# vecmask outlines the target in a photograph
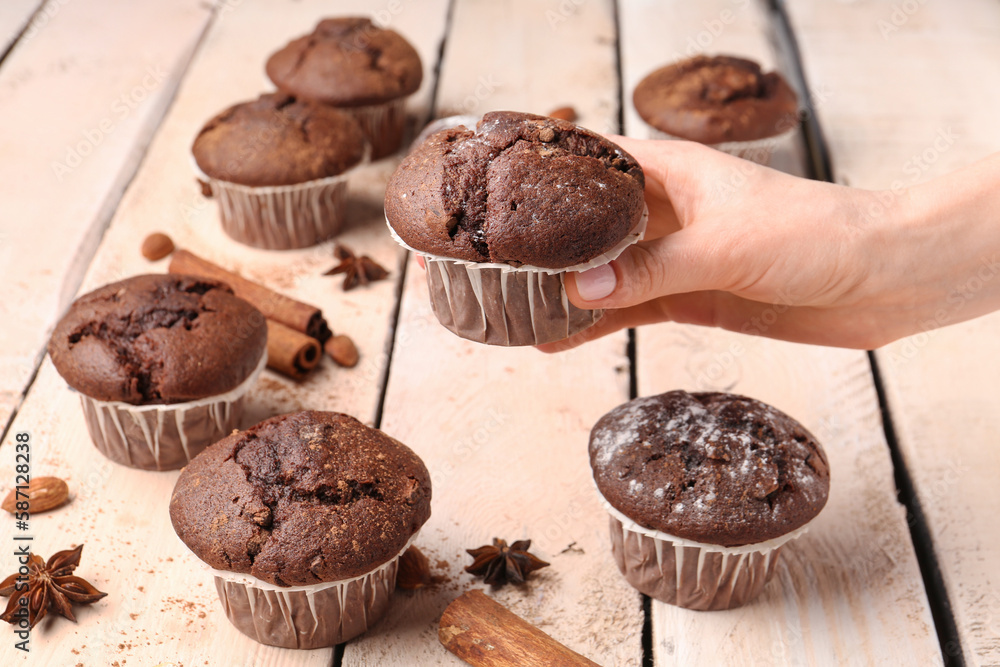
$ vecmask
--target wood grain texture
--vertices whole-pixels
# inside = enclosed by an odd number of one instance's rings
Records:
[[[829,457],[832,479],[830,501],[805,535],[783,550],[774,579],[759,598],[744,608],[718,613],[698,613],[654,602],[654,636],[657,665],[715,664],[740,665],[799,664],[805,665],[938,664],[942,659],[905,521],[904,508],[896,502],[891,465],[884,440],[870,368],[864,353],[793,344],[667,323],[638,329],[639,395],[650,395],[673,389],[729,391],[767,401],[801,421],[823,445]],[[707,637],[728,637],[726,642],[708,641]]]
[[[351,178],[347,227],[340,240],[391,269],[391,278],[344,294],[339,278],[320,275],[336,263],[330,243],[302,251],[268,252],[241,246],[222,234],[214,203],[201,197],[192,169],[189,146],[200,126],[222,108],[269,89],[262,70],[267,54],[308,30],[331,9],[327,2],[249,1],[223,4],[193,63],[172,107],[113,218],[81,287],[85,291],[132,274],[165,271],[168,259],[149,264],[138,252],[143,238],[155,229],[169,233],[178,245],[282,292],[322,307],[335,331],[350,334],[363,355],[358,368],[342,370],[325,357],[319,370],[301,384],[266,371],[248,399],[246,425],[274,414],[305,408],[344,411],[371,423],[376,412],[403,251],[388,236],[382,215],[382,191],[395,162],[388,160],[361,168]],[[103,607],[81,609],[79,626],[61,622],[37,629],[29,664],[87,665],[136,664],[217,665],[228,667],[331,664],[333,650],[297,651],[262,646],[239,633],[225,618],[210,578],[175,537],[166,509],[177,473],[151,473],[124,468],[104,460],[89,442],[78,401],[46,359],[10,431],[31,430],[35,441],[33,474],[54,474],[67,479],[77,498],[63,509],[37,517],[32,524],[38,551],[45,554],[78,541],[87,543],[80,572],[109,594]],[[447,3],[443,0],[394,18],[394,25],[414,43],[431,73],[444,29]],[[370,14],[386,9],[382,2],[339,3],[337,12]],[[433,79],[431,75],[412,101],[412,113],[425,116]],[[13,470],[13,449],[9,437],[0,448],[1,470]],[[0,643],[0,664],[26,659],[7,642]],[[14,479],[6,473],[0,481],[0,492],[5,493]],[[13,561],[4,556],[4,570]]]
[[[612,336],[578,351],[547,357],[534,350],[490,347],[461,340],[439,325],[430,310],[424,273],[412,260],[407,275],[382,424],[385,431],[414,448],[431,469],[434,491],[431,518],[416,542],[447,580],[435,588],[418,591],[398,600],[378,630],[348,645],[344,663],[394,665],[463,664],[437,644],[437,621],[448,602],[476,581],[461,569],[472,561],[464,550],[489,543],[493,537],[532,540],[532,551],[553,565],[533,574],[524,587],[508,586],[488,594],[574,651],[605,665],[640,665],[642,614],[639,596],[617,574],[606,535],[606,519],[593,488],[585,449],[589,430],[600,415],[628,398],[625,335]],[[541,112],[569,104],[578,108],[580,123],[602,131],[615,126],[614,28],[610,2],[587,2],[564,9],[572,3],[519,1],[461,0],[455,5],[439,90],[439,114],[507,109]]]
[[[702,53],[740,56],[758,61],[765,70],[782,70],[782,65],[768,41],[768,19],[756,0],[713,0],[706,2],[661,2],[657,0],[631,0],[620,5],[623,116],[628,135],[637,138],[648,138],[650,129],[635,110],[631,97],[637,84],[649,73],[673,61]],[[799,133],[795,132],[777,145],[771,159],[771,167],[797,175],[804,174],[802,148]]]
[[[0,423],[5,424],[38,363],[48,330],[73,297],[104,229],[169,102],[211,14],[208,7],[196,0],[148,6],[124,0],[82,0],[46,6],[46,20],[10,54],[0,71],[0,126],[4,127],[3,155],[17,158],[0,161],[0,182],[4,183],[3,207],[0,217],[0,280],[5,286],[0,315],[6,324],[0,330]]]
[[[709,613],[693,612],[657,602],[653,603],[654,653],[656,665],[721,664],[733,665],[934,664],[942,661],[902,508],[896,501],[891,463],[882,434],[875,392],[865,354],[789,344],[701,328],[664,324],[637,330],[638,395],[650,395],[674,389],[732,391],[770,402],[803,422],[818,438],[830,456],[833,481],[829,503],[806,535],[784,549],[775,577],[761,597],[742,609]],[[777,60],[766,38],[766,17],[755,2],[721,0],[702,3],[673,2],[654,13],[650,3],[622,3],[623,73],[627,134],[643,138],[648,131],[631,106],[631,89],[646,73],[675,56],[701,50],[747,56],[771,66]],[[794,145],[784,145],[784,154],[771,165],[801,174]]]
[[[837,181],[872,189],[906,186],[940,175],[1000,150],[1000,135],[993,112],[1000,104],[1000,7],[995,2],[971,1],[955,12],[939,3],[922,3],[906,12],[898,3],[819,4],[790,3],[789,11],[802,48],[807,76],[832,92],[818,115],[828,139]],[[1000,469],[1000,454],[994,445],[1000,426],[1000,413],[993,389],[1000,356],[1000,316],[995,315],[916,335],[883,348],[876,353],[902,455],[928,523],[967,665],[1000,665],[1000,579],[995,568],[1000,556],[1000,500],[995,481]],[[975,289],[981,277],[955,276],[955,289]],[[941,304],[954,318],[960,317],[960,299]]]

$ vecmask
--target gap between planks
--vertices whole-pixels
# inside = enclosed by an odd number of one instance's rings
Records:
[[[873,352],[868,352],[867,357],[879,403],[884,435],[891,457],[898,500],[906,509],[906,521],[930,607],[944,663],[949,666],[963,667],[965,663],[961,649],[961,641],[925,515],[921,508],[910,473],[901,454],[892,415],[886,399],[886,389]],[[789,71],[797,80],[799,90],[804,92],[805,118],[806,149],[811,178],[835,183],[831,152],[818,117],[815,103],[802,61],[802,55],[794,29],[785,10],[785,0],[765,0],[769,8],[772,28],[776,33],[777,43],[783,47],[783,55],[789,66]]]
[[[123,197],[139,170],[151,143],[173,103],[181,83],[212,24],[217,14],[217,7],[213,5],[199,32],[187,51],[181,53],[177,66],[171,71],[164,84],[164,93],[157,98],[157,103],[137,132],[131,147],[126,153],[118,174],[95,213],[89,232],[74,252],[60,287],[63,297],[60,301],[60,309],[68,305],[68,297],[77,293],[105,234]],[[47,336],[41,336],[40,347],[33,355],[27,378],[4,420],[0,435],[0,443],[3,443],[38,374],[47,352]],[[50,3],[42,2],[17,37],[0,59],[1,65],[26,32]],[[47,328],[54,325],[54,320],[46,323]],[[62,312],[54,314],[57,319]],[[44,29],[43,23],[37,29]]]
[[[818,520],[826,526],[788,550],[779,572],[781,583],[773,582],[760,604],[708,618],[691,616],[653,601],[656,664],[684,664],[699,655],[703,661],[720,660],[726,649],[698,645],[697,639],[708,627],[725,634],[734,644],[745,643],[741,658],[729,653],[727,660],[766,665],[773,647],[782,647],[784,660],[805,663],[835,653],[842,660],[858,660],[887,655],[884,644],[903,655],[908,652],[925,658],[940,651],[936,643],[924,640],[933,635],[931,615],[920,600],[924,591],[908,537],[900,524],[901,517],[893,503],[894,489],[888,481],[889,459],[873,461],[884,476],[850,485],[850,490],[861,492],[881,523],[852,536],[878,542],[883,552],[847,554],[838,540],[830,538],[851,523],[844,517],[854,499],[842,483],[831,491],[831,505]],[[871,383],[870,367],[860,354],[819,350],[759,340],[738,340],[747,351],[742,364],[757,364],[756,356],[774,354],[774,371],[760,369],[733,385],[713,389],[753,391],[762,397],[794,408],[833,450],[846,446],[848,452],[830,455],[838,469],[852,477],[852,455],[878,459],[882,453],[877,417],[877,399]],[[639,390],[643,394],[670,389],[670,374],[680,372],[676,381],[702,362],[711,360],[711,349],[723,354],[731,334],[679,327],[648,327],[638,332]],[[675,19],[661,34],[660,56],[667,61],[671,46],[683,51],[683,39],[697,34],[708,20],[722,18],[722,11],[760,10],[759,4],[721,2],[656,8]],[[748,31],[745,15],[710,40],[709,52],[744,54],[760,59],[766,67],[774,56],[763,45],[762,34],[771,29],[767,20],[757,36]],[[647,15],[630,2],[622,7],[643,20],[625,24],[634,33],[622,35],[623,43],[633,49],[625,57],[625,97],[640,77],[660,63],[637,61],[635,39],[655,21],[655,10],[646,4]],[[817,364],[837,373],[810,392],[815,400],[805,404],[792,388],[806,378],[787,384],[778,368]],[[767,633],[747,635],[756,607],[785,610],[786,629],[771,623],[773,643],[767,644]],[[870,597],[863,582],[873,571],[892,567],[900,584],[875,586]],[[838,416],[857,416],[864,426],[852,429],[821,421]],[[626,129],[633,136],[645,136],[638,116],[628,107]],[[913,620],[898,619],[888,603],[906,595],[906,607]],[[836,557],[843,557],[846,567],[832,566]],[[794,173],[795,160],[781,166]],[[687,369],[675,368],[685,356]],[[698,382],[697,371],[686,380]],[[819,585],[819,591],[799,590]],[[682,336],[672,344],[669,335]],[[648,358],[660,354],[660,362]]]

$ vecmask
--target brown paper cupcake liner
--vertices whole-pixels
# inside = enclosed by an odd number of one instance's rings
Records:
[[[267,361],[266,351],[253,372],[239,385],[227,393],[182,403],[149,405],[132,405],[127,403],[102,401],[80,394],[81,401],[89,434],[96,448],[105,456],[113,461],[130,467],[148,470],[172,470],[181,468],[210,444],[227,435],[238,426],[243,413],[245,393],[255,384]]]
[[[357,120],[369,141],[371,148],[371,159],[376,160],[396,153],[402,145],[406,127],[406,119],[405,108],[406,98],[400,98],[383,104],[357,107],[336,107],[340,110],[349,113]]]
[[[424,258],[432,310],[443,326],[462,338],[491,345],[510,346],[536,345],[562,340],[591,326],[603,316],[604,310],[581,309],[570,303],[563,285],[566,272],[581,271],[606,264],[616,258],[628,247],[642,239],[648,219],[648,209],[644,209],[640,220],[626,237],[613,248],[587,262],[559,269],[457,260],[415,250],[406,244],[389,225],[390,233],[398,243]]]
[[[415,539],[415,534],[394,558],[365,574],[355,578],[306,586],[280,587],[247,575],[208,568],[213,574],[220,600],[228,619],[242,633],[263,644],[287,648],[310,649],[329,647],[349,640],[367,631],[388,609],[395,588],[399,557]]]
[[[765,542],[737,547],[726,547],[690,541],[640,526],[610,505],[601,497],[609,514],[612,552],[619,569],[628,582],[639,591],[665,603],[700,611],[732,609],[746,604],[760,594],[772,576],[783,545],[807,531],[806,525],[783,536]]]
[[[704,144],[728,154],[733,155],[764,166],[768,166],[774,150],[780,143],[788,138],[797,130],[797,126],[774,136],[752,141],[736,141],[713,144]],[[661,140],[684,140],[684,138],[669,134],[649,126],[649,138]]]
[[[264,249],[283,250],[309,247],[331,238],[340,232],[344,220],[348,176],[357,166],[341,174],[298,184],[282,186],[249,186],[208,177],[195,165],[197,178],[210,189],[212,197],[218,199],[222,228],[231,238],[246,245]]]
[[[496,268],[478,268],[451,261],[424,255],[432,309],[441,324],[460,337],[487,344],[505,346],[533,345],[562,340],[591,326],[603,316],[604,311],[581,309],[569,302],[564,286],[564,274],[550,274],[528,271],[515,273]]]

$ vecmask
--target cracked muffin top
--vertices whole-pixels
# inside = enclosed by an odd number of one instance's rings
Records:
[[[377,27],[369,19],[360,17],[342,17],[321,20],[310,34],[297,38],[270,56],[266,64],[266,73],[279,90],[298,97],[336,106],[351,107],[380,104],[411,94],[418,89],[422,80],[422,65],[418,54],[408,41],[395,31]]]
[[[616,246],[636,226],[644,211],[644,175],[636,160],[617,145],[592,132],[560,119],[502,110],[485,114],[474,131],[461,126],[436,132],[407,156],[391,177],[386,189],[385,210],[388,222],[403,241],[416,250],[464,261],[505,263],[559,269],[588,261]]]
[[[205,449],[182,471],[171,497],[170,516],[177,535],[198,557],[213,568],[246,574],[279,586],[305,585],[351,578],[367,573],[395,557],[430,516],[431,488],[429,474],[419,457],[405,445],[349,416],[331,412],[306,411],[268,419],[244,431],[238,431]]]
[[[47,349],[58,372],[72,388],[92,398],[105,401],[118,401],[139,405],[183,402],[218,395],[234,389],[254,371],[266,349],[267,330],[264,316],[250,304],[234,295],[229,287],[217,281],[174,274],[136,276],[104,286],[77,298],[56,326]]]
[[[772,137],[798,125],[798,110],[797,95],[778,72],[763,72],[758,63],[738,57],[699,55],[658,69],[646,76],[636,87],[633,94],[633,103],[640,116],[654,128],[681,138],[708,144],[736,141],[749,141]]]
[[[293,185],[340,174],[359,163],[363,159],[366,140],[359,124],[348,114],[320,104],[304,102],[283,94],[265,94],[255,100],[236,104],[214,117],[201,129],[194,142],[192,150],[197,165],[207,176],[224,181],[251,186],[270,186]]]
[[[768,405],[754,399],[731,394],[673,392],[637,399],[621,405],[602,417],[591,431],[589,454],[594,477],[601,494],[615,508],[641,526],[685,539],[730,547],[763,542],[791,532],[814,518],[825,505],[829,492],[830,474],[825,453],[813,436],[796,420]]]

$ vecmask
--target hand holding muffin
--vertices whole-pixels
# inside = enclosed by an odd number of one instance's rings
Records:
[[[603,315],[600,309],[573,307],[567,300],[562,278],[569,272],[605,264],[641,237],[646,222],[642,171],[634,158],[605,138],[566,121],[513,111],[488,112],[473,130],[462,125],[434,133],[415,148],[396,170],[386,188],[385,211],[391,232],[400,243],[425,258],[432,306],[440,322],[455,334],[474,341],[496,345],[532,345],[561,340],[592,325]]]
[[[541,349],[552,353],[623,328],[663,321],[697,324],[792,341],[869,350],[910,334],[974,318],[1000,307],[1000,280],[988,280],[998,271],[993,258],[1000,246],[1000,232],[991,215],[1000,205],[1000,154],[944,177],[901,191],[873,192],[798,178],[753,164],[694,143],[678,141],[643,141],[613,138],[640,162],[646,176],[645,197],[651,215],[644,241],[629,248],[608,265],[566,276],[567,294],[576,307],[606,308],[605,318],[587,331]],[[963,290],[974,278],[981,288]]]

